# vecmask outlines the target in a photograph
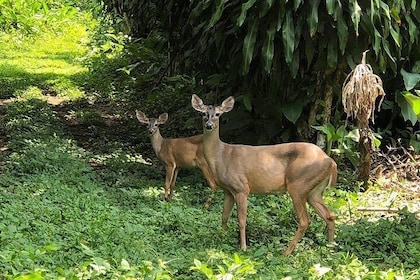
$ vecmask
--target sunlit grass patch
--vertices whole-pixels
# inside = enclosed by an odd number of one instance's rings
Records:
[[[42,95],[55,95],[72,100],[80,98],[84,96],[84,91],[79,85],[83,76],[88,70],[82,64],[79,59],[86,52],[86,44],[88,36],[88,32],[84,26],[76,24],[66,27],[65,32],[58,34],[52,33],[44,34],[38,37],[29,37],[15,36],[15,34],[0,34],[0,98],[19,97],[25,96],[27,91],[33,91],[32,88],[40,88]]]

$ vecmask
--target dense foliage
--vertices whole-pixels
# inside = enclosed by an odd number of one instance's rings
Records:
[[[413,90],[418,83],[420,54],[419,39],[420,5],[419,1],[327,1],[271,1],[231,1],[217,0],[181,2],[177,1],[103,1],[109,13],[121,18],[125,31],[136,38],[148,38],[158,36],[167,47],[167,58],[162,67],[169,76],[176,74],[190,74],[197,82],[196,91],[208,92],[213,91],[219,99],[233,94],[241,104],[234,114],[234,119],[241,119],[241,123],[231,127],[241,136],[240,141],[253,143],[285,141],[291,139],[311,139],[313,125],[326,125],[330,120],[336,128],[342,123],[343,109],[339,102],[341,87],[345,77],[360,60],[363,51],[369,50],[367,61],[385,82],[386,101],[376,127],[383,131],[383,136],[401,137],[401,129],[418,129],[418,120],[403,95],[411,90],[410,98],[420,104],[418,94]],[[415,83],[413,87],[406,87],[408,80]],[[407,141],[416,137],[412,132]],[[215,95],[208,95],[211,100],[215,99]]]

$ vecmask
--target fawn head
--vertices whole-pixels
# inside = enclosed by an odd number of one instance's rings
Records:
[[[191,101],[192,107],[203,115],[203,126],[205,130],[210,131],[217,127],[219,122],[219,118],[223,113],[228,112],[232,110],[234,105],[234,98],[231,96],[225,99],[220,106],[206,105],[203,102],[197,95],[193,94]]]
[[[161,124],[163,124],[167,121],[168,117],[168,115],[167,113],[163,113],[157,118],[149,118],[142,112],[138,110],[136,110],[136,116],[139,122],[142,123],[147,124],[148,126],[149,133],[152,135],[158,130],[158,126]]]

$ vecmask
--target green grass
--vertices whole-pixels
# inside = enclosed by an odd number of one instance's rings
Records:
[[[391,275],[399,275],[409,279],[416,279],[418,274],[420,232],[418,219],[412,214],[404,212],[389,219],[383,218],[373,221],[352,216],[354,222],[348,223],[348,211],[354,212],[357,205],[353,194],[328,191],[326,195],[330,204],[338,215],[336,247],[327,245],[322,221],[312,214],[314,221],[292,257],[284,257],[282,253],[297,227],[292,206],[287,196],[254,196],[249,199],[249,214],[247,230],[250,245],[248,252],[240,252],[237,239],[238,233],[234,212],[227,231],[222,231],[220,227],[222,192],[218,192],[213,206],[209,211],[202,207],[209,192],[202,177],[197,172],[181,173],[175,198],[171,203],[162,203],[163,174],[154,167],[144,163],[142,157],[115,146],[100,153],[86,151],[68,137],[66,127],[57,119],[52,106],[43,101],[31,98],[4,106],[2,124],[9,137],[10,154],[3,155],[4,163],[0,180],[0,270],[3,278],[14,279],[21,276],[35,277],[30,279],[134,279],[197,279],[204,278],[215,279],[216,275],[234,274],[239,279],[267,279],[289,277],[293,279],[317,279],[324,273],[323,279],[393,279]]]
[[[380,279],[419,279],[420,227],[418,217],[411,212],[418,211],[419,199],[414,199],[410,202],[399,195],[395,196],[377,186],[362,194],[342,191],[346,188],[342,179],[336,189],[330,190],[325,195],[327,202],[337,215],[336,245],[327,245],[324,224],[311,210],[312,224],[291,257],[281,255],[296,230],[296,220],[290,200],[287,196],[250,196],[247,230],[249,249],[245,252],[239,251],[237,226],[234,211],[227,231],[221,230],[222,191],[217,191],[214,204],[208,211],[202,206],[210,192],[200,172],[186,171],[180,172],[174,202],[162,203],[164,175],[159,164],[147,164],[142,155],[145,144],[133,147],[126,143],[127,134],[121,135],[121,141],[112,141],[110,136],[118,127],[106,128],[98,111],[82,108],[80,99],[89,94],[84,92],[83,85],[92,76],[79,60],[87,52],[86,41],[90,37],[83,25],[67,26],[66,32],[16,39],[11,34],[0,34],[0,98],[14,98],[14,102],[1,106],[1,130],[7,137],[7,143],[2,142],[0,185],[0,279],[220,279],[232,275],[236,279]],[[98,135],[86,137],[83,148],[63,118],[57,112],[58,108],[46,102],[46,95],[58,95],[71,100],[69,104],[80,109],[68,113],[80,122],[76,128],[86,132],[89,127],[103,128]],[[404,210],[392,215],[365,213],[356,210],[358,206],[391,206]],[[136,134],[145,129],[127,116],[127,124]],[[130,102],[119,100],[128,107],[134,106]]]
[[[83,90],[77,85],[87,70],[78,60],[83,56],[86,51],[86,47],[84,43],[87,39],[88,34],[85,27],[78,24],[65,27],[64,33],[47,33],[34,37],[25,38],[18,34],[10,34],[0,33],[0,83],[2,86],[0,89],[0,98],[18,97],[24,95],[28,90],[33,91],[34,87],[38,88],[44,95],[51,94],[66,97],[72,99],[83,97]]]

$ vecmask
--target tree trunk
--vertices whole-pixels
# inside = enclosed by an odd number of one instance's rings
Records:
[[[368,126],[363,128],[361,126],[359,129],[360,135],[359,146],[360,156],[360,160],[358,170],[358,180],[363,182],[363,186],[365,190],[368,188],[368,184],[370,176],[371,162],[372,160],[371,155],[373,151],[373,141],[372,132]]]
[[[333,87],[329,84],[326,85],[324,100],[325,102],[323,106],[323,111],[321,115],[322,115],[321,125],[325,125],[329,123],[330,121],[332,109],[332,103],[334,95],[334,91]],[[324,150],[326,150],[328,143],[327,144],[328,139],[327,139],[325,134],[319,132],[317,135],[317,139],[316,144]]]

